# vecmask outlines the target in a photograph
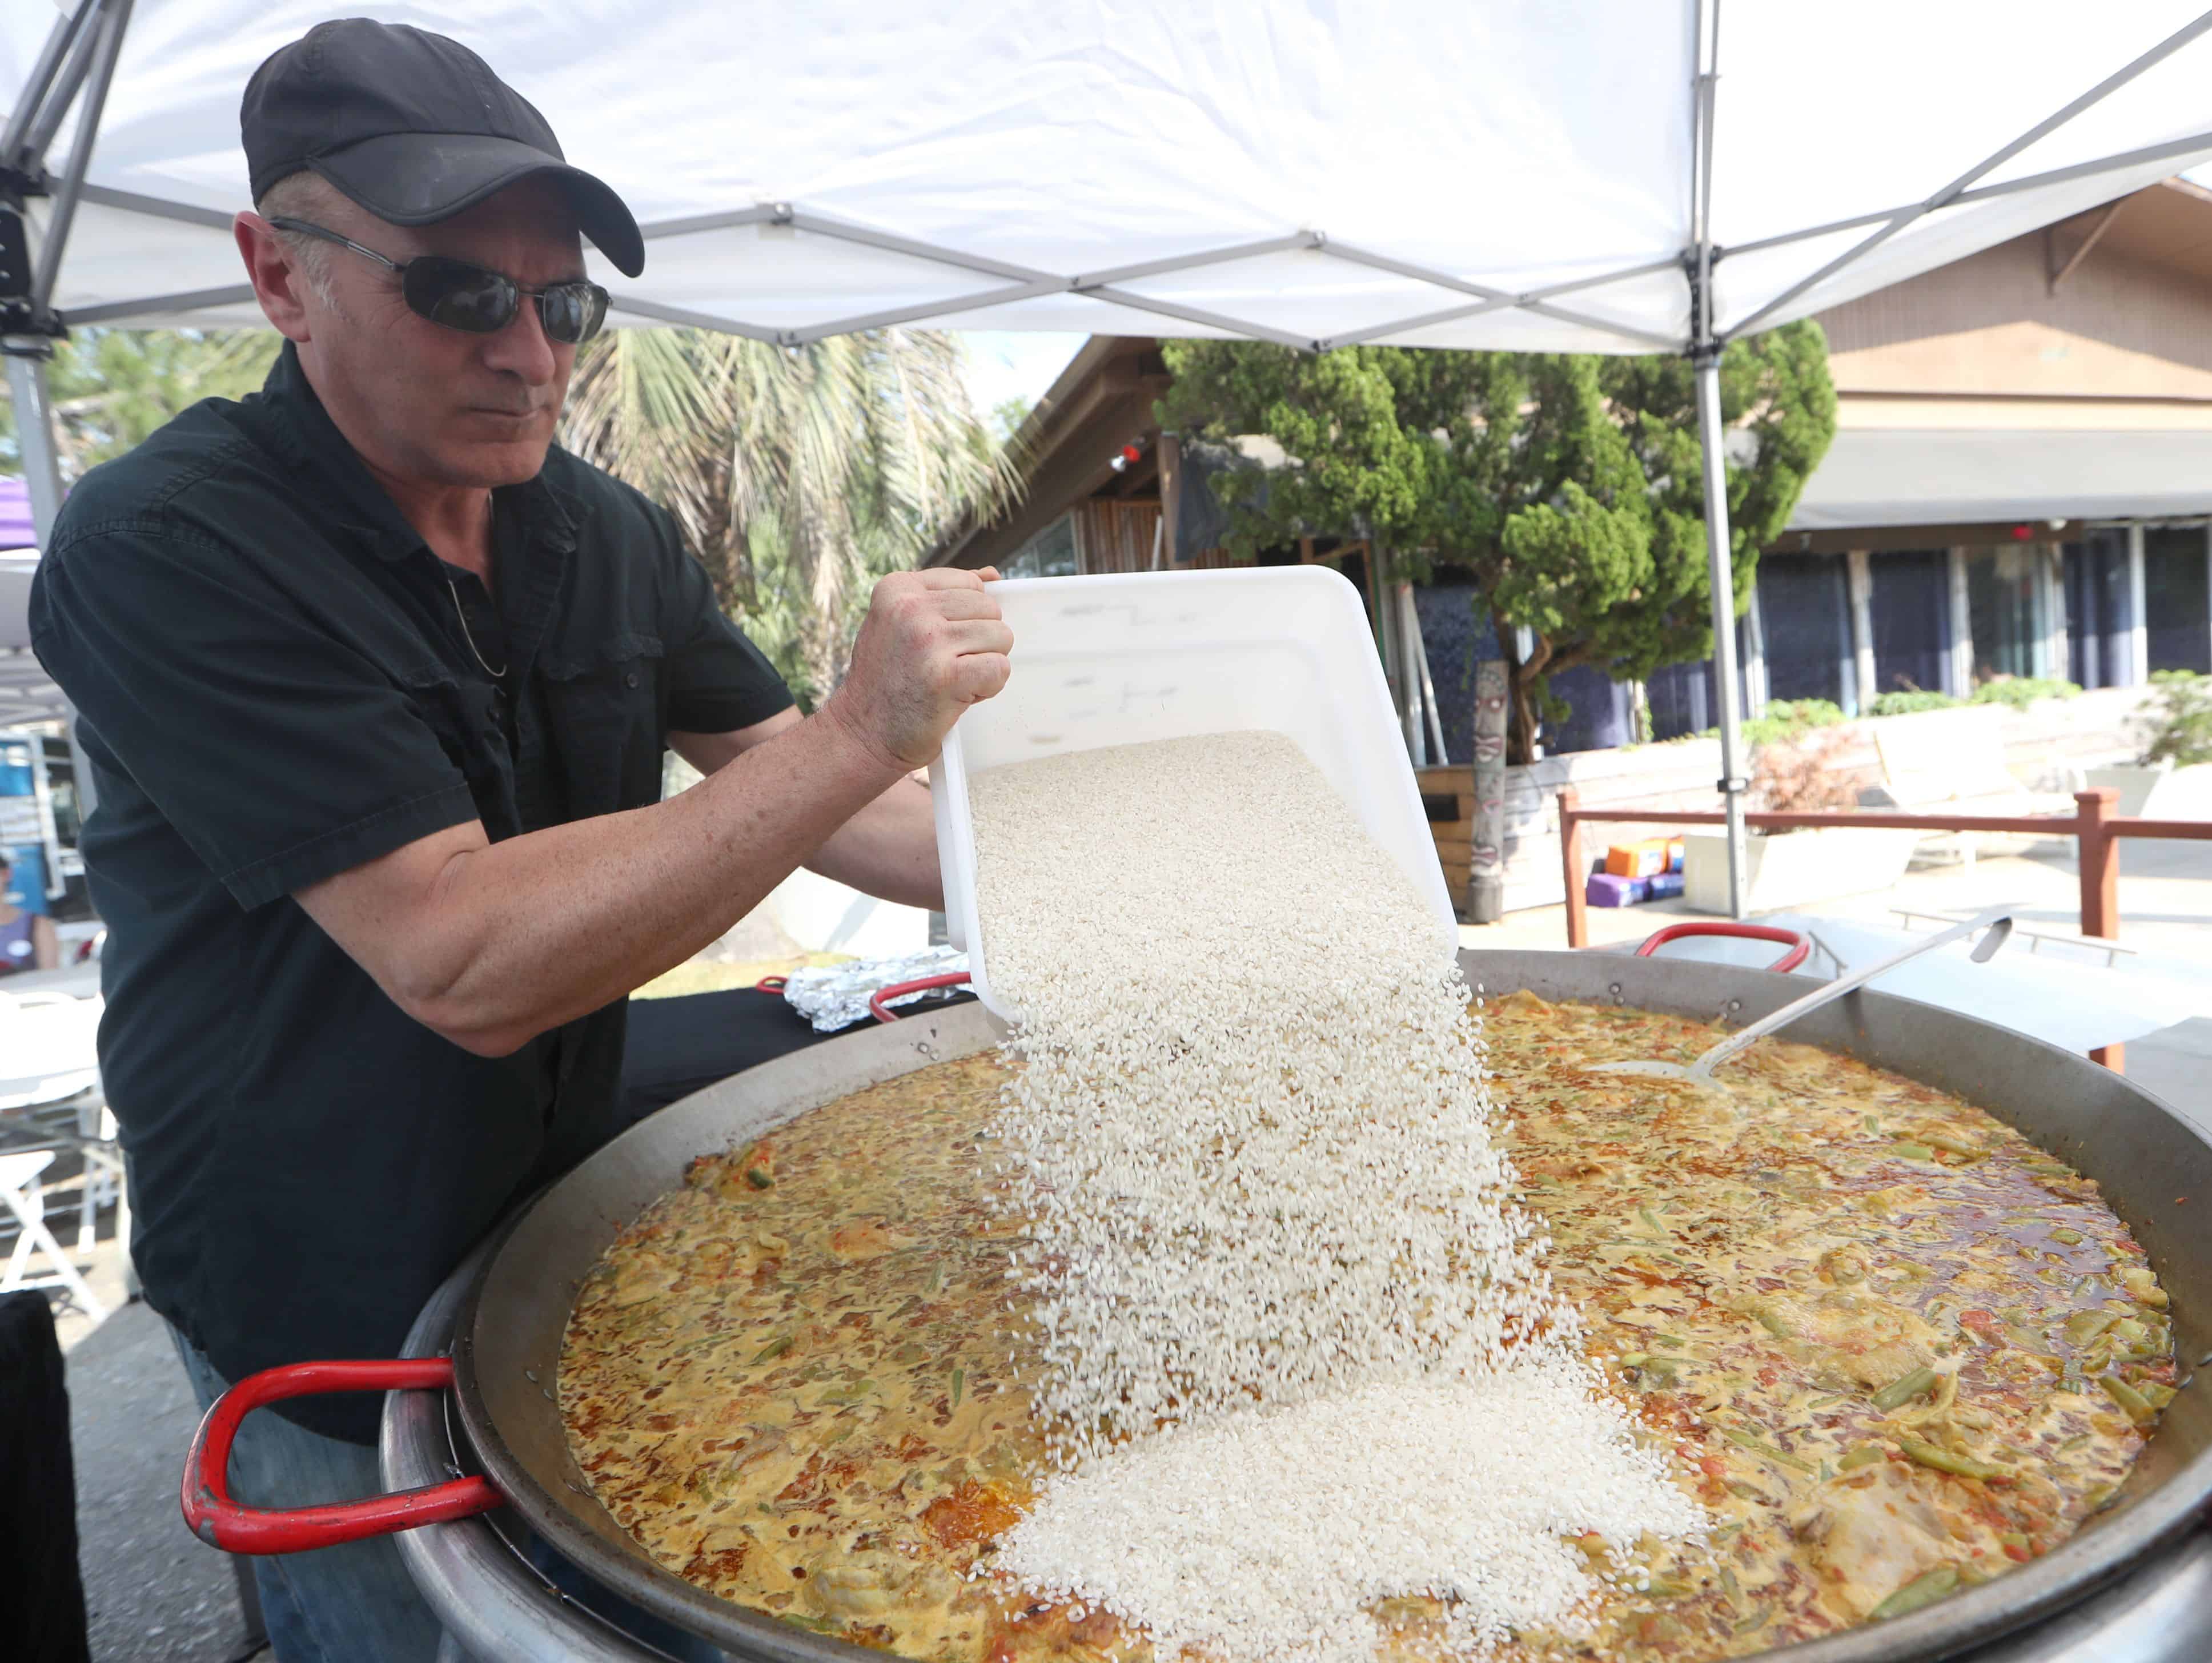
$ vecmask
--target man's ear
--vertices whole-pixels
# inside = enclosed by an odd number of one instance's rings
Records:
[[[278,233],[259,214],[243,210],[234,217],[234,235],[260,307],[270,324],[289,339],[303,343],[311,338],[310,319],[307,306],[307,280],[292,251],[287,248]]]

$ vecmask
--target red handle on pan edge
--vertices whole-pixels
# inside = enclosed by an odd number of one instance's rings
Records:
[[[296,1508],[252,1508],[234,1502],[228,1492],[228,1470],[233,1441],[240,1423],[257,1407],[289,1398],[338,1392],[451,1388],[453,1371],[450,1356],[395,1360],[307,1363],[266,1369],[240,1381],[216,1400],[201,1423],[188,1452],[180,1497],[185,1521],[201,1540],[228,1552],[257,1555],[287,1553],[319,1548],[483,1513],[504,1503],[501,1495],[481,1476],[354,1501]]]
[[[1650,956],[1663,944],[1677,938],[1698,936],[1718,936],[1765,940],[1790,944],[1792,950],[1767,968],[1775,972],[1789,972],[1802,963],[1809,954],[1810,944],[1801,933],[1778,926],[1733,921],[1693,920],[1668,925],[1656,931],[1637,949],[1637,956]]]
[[[967,971],[957,971],[885,986],[870,997],[869,1010],[878,1022],[886,1023],[899,1020],[896,1015],[887,1008],[889,1000],[912,993],[939,987],[964,985],[970,981]]]

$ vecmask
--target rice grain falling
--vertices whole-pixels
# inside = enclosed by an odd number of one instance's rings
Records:
[[[1696,1534],[1703,1519],[1579,1356],[1580,1324],[1550,1287],[1540,1226],[1510,1199],[1516,1178],[1490,1135],[1480,1034],[1431,912],[1297,746],[1282,735],[1245,731],[1087,751],[988,770],[971,780],[978,904],[994,983],[1023,1018],[1012,1043],[1026,1062],[995,1123],[1008,1208],[1027,1224],[1011,1274],[1029,1296],[1047,1369],[1034,1390],[1061,1467],[1000,1547],[997,1570],[1038,1593],[1112,1611],[1163,1648],[1198,1648],[1223,1659],[1366,1663],[1384,1633],[1372,1605],[1399,1593],[1444,1599],[1449,1641],[1479,1649],[1522,1626],[1565,1621],[1597,1587],[1571,1537],[1593,1531],[1615,1545]]]

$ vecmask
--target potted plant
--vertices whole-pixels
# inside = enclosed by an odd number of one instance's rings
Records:
[[[2110,787],[2120,792],[2115,812],[2126,816],[2149,814],[2155,801],[2160,813],[2176,812],[2182,794],[2202,795],[2212,775],[2203,773],[2184,778],[2184,772],[2212,766],[2212,677],[2184,671],[2165,671],[2152,673],[2153,695],[2137,716],[2144,730],[2145,747],[2136,765],[2085,769],[2086,783],[2091,787]]]
[[[1753,912],[1783,910],[1842,895],[1890,888],[1905,874],[1918,834],[1913,830],[1843,827],[1752,833],[1747,838],[1746,909]],[[1856,809],[1861,780],[1856,771],[1840,766],[1841,733],[1833,728],[1806,731],[1763,745],[1757,753],[1747,797],[1753,812],[1844,812]],[[1693,910],[1724,913],[1729,910],[1728,859],[1725,833],[1691,831],[1684,837],[1685,900]]]

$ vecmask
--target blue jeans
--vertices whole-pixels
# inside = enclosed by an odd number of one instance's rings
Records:
[[[269,1640],[278,1663],[436,1663],[443,1630],[438,1619],[416,1588],[392,1540],[386,1536],[300,1553],[254,1557],[252,1564]],[[356,1499],[384,1490],[375,1449],[317,1435],[264,1408],[245,1418],[233,1444],[229,1478],[233,1498],[245,1505],[297,1507]],[[533,1536],[527,1556],[538,1569],[576,1601],[679,1663],[719,1663],[722,1652],[630,1605],[587,1578]],[[170,1332],[199,1408],[205,1411],[230,1384],[173,1327]]]

